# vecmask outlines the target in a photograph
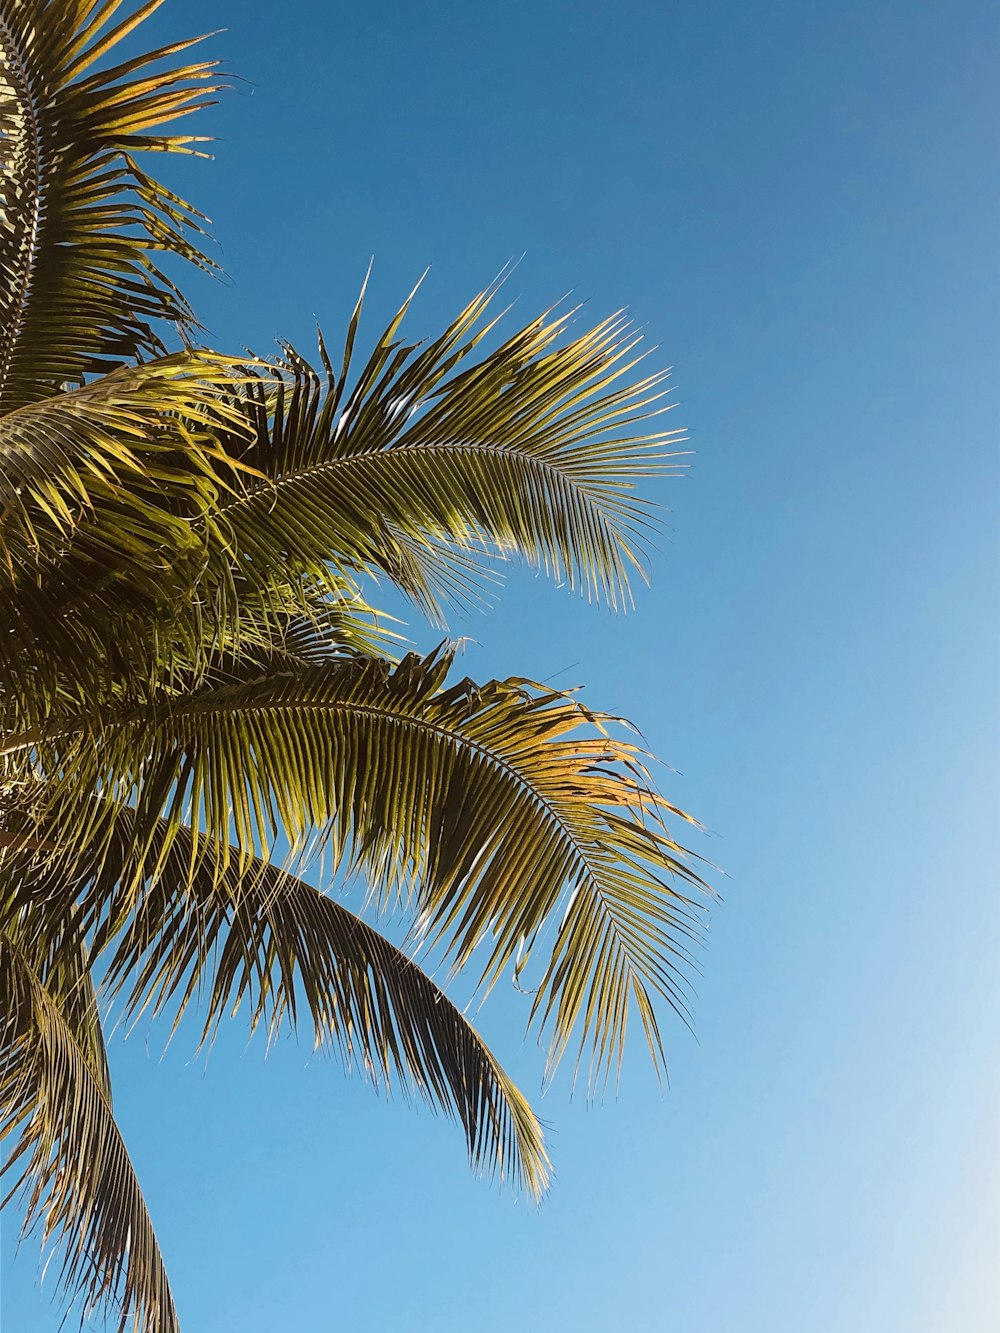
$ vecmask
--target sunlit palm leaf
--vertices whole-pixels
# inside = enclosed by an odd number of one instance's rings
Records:
[[[220,617],[193,597],[170,598],[170,580],[164,577],[159,596],[143,599],[118,578],[105,587],[70,577],[63,586],[49,576],[37,587],[0,590],[0,619],[12,632],[0,638],[0,688],[8,734],[35,735],[56,717],[87,711],[98,717],[104,708],[187,692],[206,681],[221,682],[245,678],[247,669],[276,672],[354,652],[393,656],[402,641],[394,618],[372,608],[350,578],[329,575],[321,587],[273,587],[265,599],[244,591],[237,614]],[[9,777],[35,773],[30,747],[19,745],[2,760]]]
[[[82,718],[75,731],[40,746],[64,825],[95,841],[88,793],[101,790],[138,800],[138,844],[147,847],[167,806],[166,847],[191,819],[221,846],[234,831],[238,848],[218,865],[248,865],[251,848],[269,848],[285,834],[302,850],[318,828],[334,868],[362,869],[384,898],[415,893],[422,925],[445,943],[459,967],[485,946],[481,980],[487,987],[533,948],[540,931],[569,908],[541,976],[532,1016],[551,1027],[551,1055],[557,1060],[574,1029],[590,1044],[596,1077],[621,1055],[629,1009],[638,1007],[654,1059],[663,1059],[652,995],[685,1012],[684,970],[697,926],[700,879],[662,822],[666,813],[685,818],[652,790],[639,748],[608,733],[612,719],[588,713],[576,700],[521,681],[445,686],[450,655],[408,657],[394,669],[374,659],[352,658],[213,688],[100,723],[99,741]],[[594,735],[573,735],[589,724]]]
[[[320,588],[299,588],[297,595],[289,595],[287,611],[282,615],[273,610],[256,621],[248,608],[244,608],[239,651],[204,657],[205,675],[217,683],[245,680],[248,672],[259,668],[261,674],[274,674],[319,664],[348,655],[390,656],[404,640],[393,617],[373,608],[353,581],[343,576],[335,582],[329,577]]]
[[[185,352],[107,374],[77,389],[27,404],[0,417],[0,574],[15,582],[56,564],[70,554],[95,566],[92,581],[111,588],[115,582],[162,582],[191,559],[201,566],[212,514],[224,491],[216,464],[216,439],[223,426],[238,432],[241,420],[220,394],[234,379],[236,362],[213,354]]]
[[[402,344],[396,336],[406,305],[379,340],[367,364],[355,375],[351,366],[358,311],[349,333],[342,369],[335,372],[324,349],[325,379],[289,349],[288,382],[276,392],[267,382],[258,387],[254,445],[244,458],[265,477],[247,481],[243,495],[223,501],[220,518],[231,525],[234,544],[259,574],[287,561],[311,570],[336,557],[396,572],[384,543],[387,528],[427,547],[515,554],[614,606],[628,602],[630,576],[641,569],[650,506],[633,493],[636,480],[676,467],[680,431],[635,430],[663,410],[663,374],[633,378],[635,339],[622,320],[612,319],[566,342],[566,316],[537,320],[470,365],[465,364],[492,326],[484,321],[493,291],[477,298],[439,338],[426,346]]]
[[[222,542],[211,516],[235,469],[229,464],[220,473],[216,439],[221,423],[238,435],[241,419],[220,395],[224,386],[230,395],[238,372],[232,360],[206,353],[186,352],[108,374],[79,388],[27,404],[0,417],[0,613],[6,632],[0,638],[0,688],[5,696],[8,725],[34,726],[63,694],[96,706],[125,680],[159,680],[175,653],[194,661],[221,629],[218,619],[200,605],[197,586],[211,547]]]
[[[46,913],[18,911],[5,917],[3,929],[37,977],[69,1028],[101,1091],[110,1105],[112,1093],[104,1036],[93,977],[91,952],[82,927],[80,913],[75,910],[68,916],[61,902],[54,918],[55,930],[45,929]]]

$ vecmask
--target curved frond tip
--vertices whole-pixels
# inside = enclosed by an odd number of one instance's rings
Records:
[[[62,1011],[13,941],[0,933],[0,1137],[14,1133],[14,1150],[4,1169],[21,1171],[13,1190],[23,1189],[26,1201],[26,1230],[40,1225],[43,1243],[60,1242],[63,1256],[59,1280],[68,1297],[82,1292],[85,1316],[101,1311],[114,1317],[121,1333],[130,1326],[137,1333],[180,1333],[163,1261],[149,1215],[105,1093]]]
[[[286,1022],[296,1027],[305,1012],[311,1021],[317,1048],[332,1048],[376,1083],[414,1095],[461,1121],[473,1169],[495,1175],[538,1200],[547,1185],[549,1168],[541,1127],[532,1110],[467,1018],[420,967],[358,915],[298,877],[257,858],[237,869],[234,859],[223,869],[210,845],[198,846],[189,828],[172,829],[161,820],[145,858],[137,857],[133,816],[119,810],[113,850],[86,898],[105,912],[97,932],[98,948],[108,942],[108,988],[124,998],[126,1013],[173,1012],[175,1025],[190,1003],[205,1003],[204,1040],[210,1040],[222,1018],[245,1011],[253,1031],[262,1026],[272,1038]]]

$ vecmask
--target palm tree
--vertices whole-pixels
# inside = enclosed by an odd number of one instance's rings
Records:
[[[430,343],[401,340],[405,304],[362,364],[354,354],[361,300],[336,357],[320,339],[315,367],[288,345],[274,362],[225,357],[199,346],[195,315],[159,260],[213,267],[201,250],[201,215],[138,165],[138,154],[197,152],[199,140],[161,127],[207,104],[219,86],[212,63],[169,64],[191,41],[113,63],[108,58],[160,1],[111,23],[121,0],[0,0],[0,263],[0,718],[0,1136],[9,1136],[8,1178],[30,1228],[62,1253],[61,1290],[125,1328],[172,1331],[178,1323],[155,1233],[113,1114],[100,1008],[180,1015],[201,1000],[206,1040],[234,1007],[271,1033],[300,1021],[378,1083],[406,1085],[462,1122],[471,1161],[539,1197],[549,1165],[538,1120],[472,1025],[425,972],[363,917],[301,876],[317,855],[329,881],[365,880],[371,917],[401,907],[457,970],[473,962],[481,990],[512,974],[530,994],[528,1024],[546,1041],[550,1068],[568,1051],[599,1082],[619,1068],[629,1013],[636,1011],[657,1068],[664,1062],[657,1000],[686,1015],[684,970],[705,887],[663,819],[684,816],[653,789],[644,753],[612,719],[527,680],[452,680],[453,647],[408,654],[368,599],[378,577],[402,589],[433,621],[474,592],[482,561],[516,555],[614,608],[627,602],[649,514],[633,483],[675,465],[677,434],[644,424],[661,410],[661,376],[636,374],[635,338],[618,318],[576,335],[552,312],[500,340],[489,288]]]

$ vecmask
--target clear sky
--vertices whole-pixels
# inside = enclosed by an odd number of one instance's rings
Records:
[[[664,773],[666,792],[711,828],[697,848],[725,868],[698,989],[697,1041],[676,1023],[669,1027],[671,1088],[661,1097],[637,1047],[618,1096],[590,1109],[561,1076],[541,1102],[558,1175],[539,1212],[468,1174],[459,1130],[426,1112],[386,1103],[301,1042],[272,1050],[225,1032],[207,1063],[186,1027],[162,1060],[162,1030],[113,1041],[117,1106],[167,1257],[186,1333],[323,1333],[668,1330],[690,1333],[987,1333],[999,1318],[1000,910],[996,865],[1000,653],[996,370],[998,365],[997,12],[994,3],[886,0],[830,5],[726,0],[286,1],[171,0],[151,25],[154,39],[228,26],[210,47],[247,80],[206,120],[220,140],[215,163],[186,165],[171,177],[212,215],[230,282],[193,288],[216,345],[267,349],[277,334],[310,344],[314,316],[336,334],[374,252],[372,324],[433,264],[409,327],[430,334],[511,257],[524,256],[508,287],[525,319],[572,289],[596,318],[626,304],[674,369],[678,411],[699,453],[688,477],[657,489],[671,514],[636,615],[617,621],[522,573],[494,613],[452,625],[475,639],[463,669],[587,684],[587,700],[632,717],[678,773]],[[5,1224],[3,1333],[55,1328],[30,1241],[11,1268],[14,1227]],[[481,1012],[481,1026],[527,1091],[538,1094],[543,1058],[522,1038],[523,998],[508,992]]]

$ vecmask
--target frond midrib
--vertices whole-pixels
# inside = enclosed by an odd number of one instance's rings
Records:
[[[597,508],[608,521],[613,521],[613,516],[603,503],[600,492],[587,486],[554,460],[530,453],[515,445],[502,445],[493,443],[445,442],[394,444],[345,455],[282,473],[280,477],[221,504],[217,509],[218,513],[228,513],[245,506],[283,486],[314,476],[332,472],[339,468],[375,460],[392,460],[403,455],[444,453],[493,456],[516,459],[520,463],[553,475],[563,482],[571,485]],[[653,506],[635,497],[633,501],[637,513]]]
[[[28,148],[30,180],[28,184],[32,195],[31,218],[27,236],[19,249],[23,257],[17,267],[20,285],[16,298],[16,315],[0,350],[0,400],[3,395],[19,338],[24,326],[33,272],[37,255],[42,215],[42,135],[41,124],[23,55],[4,13],[0,7],[0,45],[7,67],[11,72],[11,85],[20,110],[26,121],[30,121],[31,131],[23,136]]]

